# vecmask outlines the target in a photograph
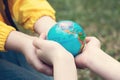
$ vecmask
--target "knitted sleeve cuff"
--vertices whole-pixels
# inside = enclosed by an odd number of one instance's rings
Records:
[[[0,22],[0,51],[5,51],[5,46],[4,48],[8,35],[9,37],[9,33],[14,30],[16,30],[12,27],[7,25],[2,22]]]
[[[29,29],[33,31],[34,29],[33,28],[35,23],[40,17],[45,16],[49,16],[54,19],[55,19],[55,11],[52,7],[47,1],[48,0],[15,0],[15,3],[14,0],[13,1],[14,3],[12,9],[11,7],[13,15],[17,23],[18,23],[24,27],[25,29]]]

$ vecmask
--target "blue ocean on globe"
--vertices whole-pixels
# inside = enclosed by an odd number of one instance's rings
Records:
[[[84,46],[85,42],[84,40],[86,36],[86,35],[83,29],[80,25],[75,22],[67,20],[65,21],[61,21],[54,25],[49,31],[47,37],[48,40],[52,40],[57,42],[59,43],[67,50],[74,56],[78,55],[80,51],[81,51]]]

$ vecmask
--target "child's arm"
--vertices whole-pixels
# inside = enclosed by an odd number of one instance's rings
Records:
[[[34,26],[35,33],[36,31],[38,34],[42,33],[46,33],[47,35],[47,33],[52,26],[56,24],[56,21],[52,18],[48,16],[44,16],[42,17],[36,21],[35,25]]]
[[[8,0],[9,8],[9,9],[11,13],[12,18],[15,18],[12,20],[16,20],[14,21],[20,24],[20,25],[26,29],[29,29],[38,33],[38,34],[43,33],[41,32],[47,33],[47,32],[51,26],[52,27],[56,22],[55,21],[55,11],[52,7],[47,0]]]
[[[33,41],[34,37],[32,37],[23,33],[16,31],[11,31],[7,38],[6,42],[5,43],[5,49],[8,50],[14,50],[22,52],[22,53],[25,57],[28,62],[29,63],[38,71],[44,73],[48,75],[51,75],[52,73],[52,71],[50,67],[40,61],[40,60],[35,53],[35,49],[32,43],[33,43]],[[49,70],[49,72],[45,71],[48,70]]]
[[[54,80],[77,80],[77,72],[76,67],[74,61],[74,57],[59,44],[55,42],[41,39],[37,39],[33,41],[35,42],[33,43],[36,48],[36,52],[38,56],[39,56],[41,60],[48,64],[53,66],[53,70]]]
[[[96,73],[102,77],[107,80],[120,80],[120,74],[119,76],[120,72],[120,63],[116,60],[104,52],[100,49],[96,49],[96,56],[95,54],[92,60],[91,58],[91,60],[87,62],[86,66]]]
[[[104,79],[111,80],[119,80],[120,78],[120,74],[119,76],[120,72],[120,63],[116,60],[104,52],[100,49],[100,43],[96,38],[92,37],[87,37],[87,43],[85,48],[82,54],[77,56],[76,59],[76,63],[78,67],[81,67],[82,64],[83,66],[88,68],[99,75],[100,76],[104,78]]]

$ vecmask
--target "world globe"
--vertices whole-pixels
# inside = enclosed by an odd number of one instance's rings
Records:
[[[67,50],[74,56],[78,55],[81,51],[83,48],[85,44],[85,39],[86,35],[82,27],[77,23],[72,21],[66,20],[65,21],[61,21],[54,25],[49,31],[47,37],[48,40],[52,40],[57,42],[59,43]]]

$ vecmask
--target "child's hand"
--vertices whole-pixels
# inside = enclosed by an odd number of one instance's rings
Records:
[[[108,80],[120,80],[120,74],[119,76],[120,71],[119,66],[120,68],[120,63],[112,57],[106,53],[102,50],[100,48],[100,44],[99,40],[94,37],[87,37],[86,39],[86,43],[87,42],[85,47],[83,51],[80,55],[76,56],[75,60],[76,62],[77,67],[81,68],[85,68],[86,67],[92,71],[93,72],[94,72],[103,78],[103,79]]]
[[[35,38],[36,37],[32,38],[28,40],[27,39],[27,43],[25,40],[25,45],[23,50],[23,54],[24,54],[26,58],[28,63],[32,65],[30,66],[32,66],[38,71],[43,73],[47,75],[53,75],[53,71],[51,67],[48,65],[43,63],[36,54],[35,52],[35,48],[32,43],[33,43],[33,41]]]
[[[45,35],[43,34],[39,37],[41,38],[36,38],[33,43],[33,45],[34,45],[36,49],[36,53],[39,57],[41,59],[48,64],[51,65],[55,62],[53,61],[56,61],[56,58],[58,58],[70,55],[71,56],[72,56],[69,52],[62,47],[59,43],[53,41],[47,40],[45,40]]]
[[[12,31],[9,35],[6,42],[5,46],[6,50],[13,50],[21,52],[25,57],[28,63],[32,65],[37,71],[44,73],[48,75],[52,75],[52,71],[51,67],[50,67],[47,65],[43,63],[42,62],[38,57],[35,52],[35,47],[33,45],[33,41],[35,38],[36,37],[29,36],[20,32],[16,31]]]
[[[93,37],[86,37],[86,44],[84,48],[82,53],[80,55],[76,56],[76,59],[75,57],[77,67],[82,68],[88,67],[87,66],[88,59],[90,61],[94,56],[95,54],[96,56],[97,50],[101,49],[100,48],[100,42],[97,38]]]
[[[47,40],[45,40],[45,36],[43,35],[41,35],[40,38],[36,38],[33,43],[35,47],[35,51],[40,60],[41,60],[47,64],[53,66],[54,80],[77,80],[77,72],[75,64],[73,55],[70,53],[62,46],[58,43],[53,41]]]

